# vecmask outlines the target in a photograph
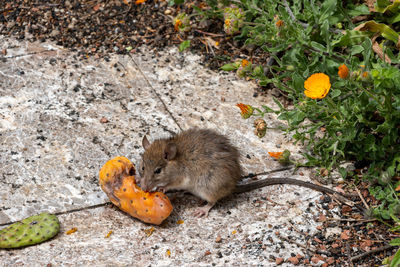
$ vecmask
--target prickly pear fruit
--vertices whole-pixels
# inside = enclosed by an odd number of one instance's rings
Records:
[[[27,246],[35,244],[41,243],[55,236],[60,230],[60,226],[58,218],[54,215],[47,213],[41,213],[41,214],[32,216],[25,219],[21,221],[15,223],[1,230],[0,231],[0,248],[15,248]]]
[[[144,192],[135,182],[134,173],[135,175],[135,169],[133,164],[125,157],[117,157],[105,163],[99,173],[101,188],[115,205],[132,216],[144,222],[158,225],[169,216],[172,210],[172,206],[167,196],[160,192]]]

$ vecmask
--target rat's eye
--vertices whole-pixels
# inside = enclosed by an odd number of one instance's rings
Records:
[[[145,167],[143,165],[142,167],[142,171],[144,171]]]
[[[154,174],[159,174],[161,172],[161,168],[157,168],[154,172]]]

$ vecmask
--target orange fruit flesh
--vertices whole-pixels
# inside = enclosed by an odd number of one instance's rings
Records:
[[[144,222],[158,225],[169,216],[173,208],[167,196],[160,192],[146,192],[136,185],[134,175],[135,171],[134,166],[126,157],[116,157],[105,164],[99,172],[101,188],[115,205],[132,216]]]

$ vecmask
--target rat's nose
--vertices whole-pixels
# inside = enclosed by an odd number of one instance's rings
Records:
[[[147,186],[144,180],[144,178],[140,178],[139,180],[139,184],[141,188],[143,191],[147,191]]]

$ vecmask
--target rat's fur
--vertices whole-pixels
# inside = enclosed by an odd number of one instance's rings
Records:
[[[180,133],[168,139],[159,139],[150,144],[146,137],[143,138],[142,144],[145,149],[139,169],[142,189],[151,191],[156,190],[186,190],[208,202],[208,204],[197,212],[197,215],[207,215],[209,209],[220,199],[234,192],[237,183],[241,176],[242,172],[239,161],[240,153],[230,142],[226,137],[208,129],[200,129],[194,128]]]

